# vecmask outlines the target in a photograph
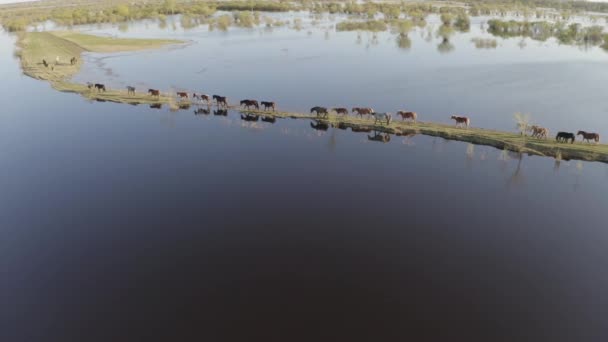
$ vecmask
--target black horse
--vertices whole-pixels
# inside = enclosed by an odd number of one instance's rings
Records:
[[[101,91],[105,92],[106,90],[106,88],[104,84],[102,84],[96,83],[94,86],[97,91]]]
[[[563,142],[567,143],[568,140],[571,140],[571,145],[575,140],[575,136],[573,133],[563,132],[558,132],[556,136],[556,141],[559,142]]]
[[[311,108],[310,113],[316,113],[317,116],[327,117],[328,116],[328,112],[327,108],[323,107],[316,106],[316,107]]]

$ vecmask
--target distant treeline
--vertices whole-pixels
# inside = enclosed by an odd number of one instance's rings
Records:
[[[567,25],[564,21],[555,23],[542,21],[531,22],[525,21],[504,21],[496,19],[488,20],[488,32],[494,35],[502,37],[527,37],[537,40],[544,41],[552,37],[556,38],[560,43],[565,44],[590,45],[593,46],[601,45],[603,49],[608,49],[608,34],[604,33],[602,26],[597,26],[583,27],[579,24],[575,23]]]

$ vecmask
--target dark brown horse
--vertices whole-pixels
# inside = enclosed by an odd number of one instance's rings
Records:
[[[264,108],[265,112],[266,111],[270,108],[272,108],[273,111],[276,111],[276,106],[275,102],[267,101],[262,101],[261,104]]]
[[[416,112],[406,111],[398,111],[397,114],[398,115],[402,117],[402,120],[410,119],[414,122],[418,121],[417,120],[417,114]]]
[[[583,139],[583,141],[591,142],[591,140],[593,140],[597,143],[595,144],[599,143],[600,138],[599,134],[595,133],[590,133],[583,131],[578,131],[577,136],[580,135],[582,135]]]
[[[44,58],[42,61],[42,63],[43,65],[48,68],[49,64],[48,63]]]
[[[106,90],[106,88],[104,84],[102,84],[96,83],[94,86],[97,91],[101,91],[105,92]]]
[[[227,97],[223,96],[215,95],[213,95],[213,100],[215,100],[218,106],[222,106],[227,107],[228,105],[227,101]]]
[[[458,126],[462,126],[468,128],[470,124],[470,120],[468,117],[452,115],[450,119],[455,120],[457,128]]]
[[[328,112],[327,108],[323,107],[316,106],[312,108],[311,107],[310,113],[316,113],[317,117],[321,116],[326,117],[328,116]]]
[[[188,99],[188,93],[186,92],[176,92],[177,96],[181,99]]]
[[[132,94],[134,95],[135,93],[135,87],[131,86],[127,86],[127,90],[129,95]]]
[[[362,117],[364,115],[373,115],[374,111],[375,113],[374,109],[367,107],[362,108],[360,107],[356,107],[352,108],[352,114],[356,113]]]
[[[192,96],[193,100],[197,100],[201,102],[205,101],[207,104],[208,105],[209,105],[210,99],[209,95],[203,94],[192,93],[194,94]]]
[[[72,57],[70,60],[70,64],[73,65],[75,65],[77,62],[78,61],[76,57]]]
[[[151,96],[154,96],[158,98],[160,97],[160,90],[154,89],[149,89],[148,92]]]
[[[257,100],[253,100],[248,99],[240,101],[240,106],[244,106],[247,110],[248,109],[251,107],[253,107],[257,109],[255,110],[259,110],[259,105]]]
[[[333,108],[331,109],[337,113],[335,114],[348,115],[348,109],[346,108],[340,107],[336,107],[338,108]]]
[[[563,132],[558,132],[556,136],[556,141],[559,142],[566,142],[566,144],[568,140],[571,140],[571,145],[575,140],[575,136],[573,133]]]

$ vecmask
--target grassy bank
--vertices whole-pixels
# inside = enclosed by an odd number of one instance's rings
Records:
[[[135,95],[129,95],[126,90],[108,89],[105,93],[89,89],[86,85],[74,83],[69,80],[80,69],[81,57],[76,65],[70,65],[69,60],[73,57],[80,57],[83,52],[105,52],[128,51],[155,48],[180,41],[145,39],[118,39],[94,36],[70,32],[31,32],[21,34],[19,41],[19,52],[24,73],[35,78],[49,81],[54,88],[60,91],[75,93],[92,100],[132,104],[168,104],[171,109],[178,109],[180,105],[189,105],[188,101],[179,102],[173,92],[163,94],[158,98],[150,96],[139,89]],[[464,129],[445,124],[425,122],[411,123],[394,120],[390,125],[374,124],[373,119],[348,116],[329,115],[329,117],[321,120],[332,126],[345,129],[350,127],[359,130],[375,130],[398,135],[417,134],[442,137],[446,139],[466,142],[535,155],[548,156],[565,159],[574,159],[590,161],[598,161],[608,163],[608,145],[601,144],[595,145],[579,143],[571,144],[556,143],[554,139],[543,140],[523,136],[517,133],[475,128]],[[300,119],[318,119],[313,114],[280,111],[276,112],[244,111],[237,106],[230,108],[252,114]],[[53,64],[46,68],[42,63],[42,58]],[[54,66],[57,55],[61,62]]]

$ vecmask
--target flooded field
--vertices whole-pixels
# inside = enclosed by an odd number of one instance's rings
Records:
[[[608,169],[605,164],[526,156],[491,148],[418,135],[375,139],[374,133],[318,127],[305,120],[247,121],[238,112],[194,114],[195,107],[179,111],[89,101],[72,94],[56,92],[48,84],[22,76],[13,52],[15,38],[2,32],[0,58],[4,96],[0,124],[0,341],[10,341],[263,340],[268,341],[357,340],[601,341],[608,337],[605,313],[608,301],[606,208]],[[113,55],[87,54],[77,82],[104,82],[110,86],[185,90],[227,95],[231,99],[252,98],[274,100],[283,110],[306,111],[313,106],[372,106],[378,111],[415,110],[423,120],[449,123],[450,114],[469,114],[474,126],[515,131],[514,112],[530,113],[532,120],[556,131],[594,130],[608,138],[608,100],[603,87],[608,71],[608,53],[597,47],[586,49],[549,42],[497,38],[497,48],[478,49],[471,38],[494,38],[480,28],[485,19],[474,19],[470,32],[452,35],[449,49],[436,33],[440,22],[429,19],[429,27],[409,32],[410,45],[395,41],[395,33],[336,32],[328,16],[314,25],[304,13],[280,14],[286,19],[302,18],[302,28],[230,28],[227,32],[179,28],[179,20],[161,30],[156,22],[138,22],[125,27],[86,26],[83,32],[121,36],[189,40],[185,47]]]

